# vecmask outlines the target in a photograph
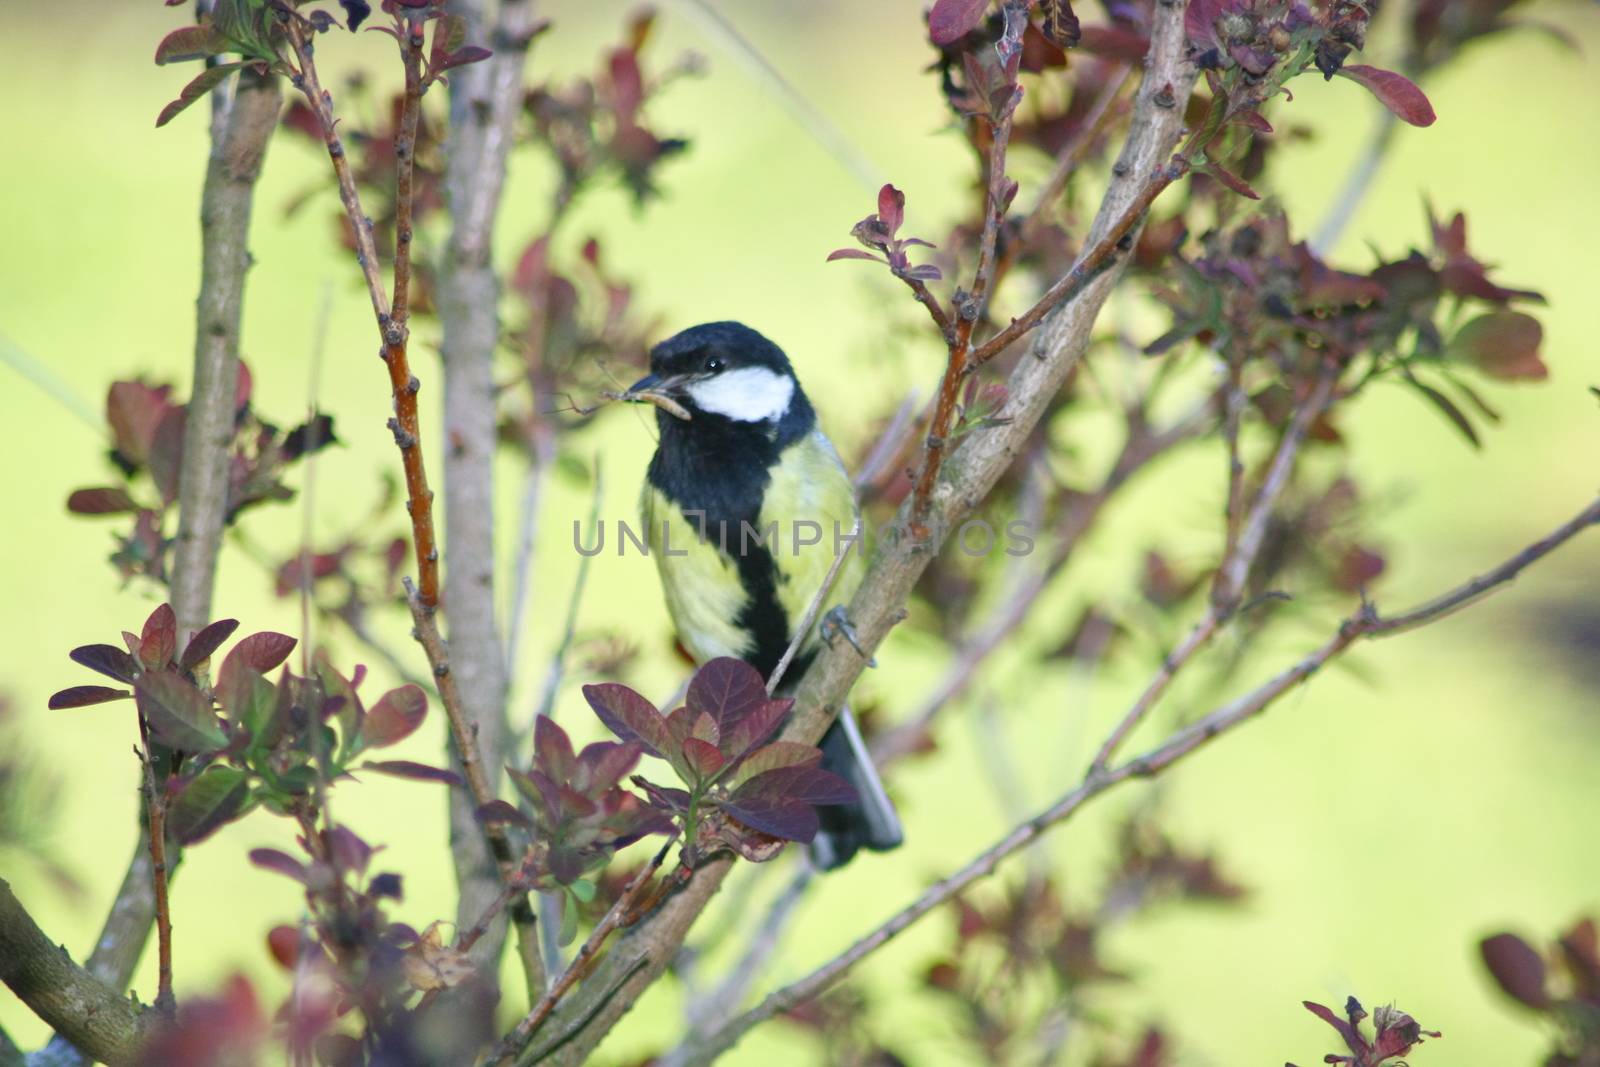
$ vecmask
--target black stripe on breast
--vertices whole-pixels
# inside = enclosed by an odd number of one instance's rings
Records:
[[[763,499],[770,481],[770,470],[780,459],[783,450],[812,431],[816,418],[804,394],[797,389],[789,411],[777,425],[745,423],[698,411],[691,423],[669,418],[658,419],[662,436],[647,473],[649,483],[680,508],[690,526],[703,526],[708,543],[721,546],[734,564],[747,600],[733,624],[749,636],[749,649],[743,657],[765,676],[772,673],[790,641],[787,616],[778,597],[779,568],[767,545],[754,536],[743,546],[740,535],[745,523],[758,532]]]

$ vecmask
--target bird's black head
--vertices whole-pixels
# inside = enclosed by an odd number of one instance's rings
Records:
[[[809,423],[812,412],[785,353],[775,344],[751,328],[735,322],[717,322],[692,327],[660,343],[651,352],[650,375],[631,386],[624,398],[653,403],[660,409],[658,420],[665,431],[674,422],[690,422],[680,429],[693,433],[695,421],[719,425],[733,423],[768,432],[795,421],[799,414]]]

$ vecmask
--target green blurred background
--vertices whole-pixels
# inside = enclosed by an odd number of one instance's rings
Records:
[[[1170,909],[1115,933],[1105,951],[1133,978],[1100,1003],[1130,1031],[1149,1020],[1169,1027],[1184,1064],[1316,1063],[1335,1037],[1299,1001],[1394,1000],[1446,1039],[1413,1057],[1425,1064],[1530,1064],[1543,1036],[1493,989],[1477,961],[1476,939],[1505,925],[1542,939],[1600,903],[1597,837],[1600,537],[1577,543],[1483,606],[1428,630],[1371,646],[1161,782],[1164,818],[1186,842],[1214,849],[1252,895],[1237,909]],[[1411,397],[1376,389],[1345,420],[1390,568],[1376,590],[1380,606],[1413,602],[1488,566],[1575,511],[1598,487],[1600,413],[1592,396],[1600,131],[1592,63],[1533,31],[1476,47],[1426,86],[1441,119],[1428,131],[1406,129],[1338,250],[1356,267],[1427,241],[1423,202],[1468,213],[1472,245],[1505,283],[1544,291],[1548,384],[1493,391],[1506,417],[1476,454]],[[196,202],[206,151],[203,107],[157,132],[152,120],[186,75],[150,65],[154,44],[180,17],[151,1],[0,6],[12,102],[0,115],[0,341],[46,368],[94,413],[111,378],[142,374],[187,385],[198,258]],[[657,70],[685,48],[706,54],[708,74],[676,84],[652,109],[655,128],[692,139],[691,152],[661,170],[664,199],[640,216],[620,190],[586,199],[563,237],[567,255],[590,233],[669,331],[711,318],[738,317],[768,333],[792,354],[832,433],[849,447],[911,385],[935,380],[939,350],[925,341],[886,338],[882,287],[861,264],[822,264],[872,203],[871,195],[702,24],[667,2],[650,57]],[[107,526],[65,513],[67,491],[105,480],[104,441],[62,403],[0,366],[0,498],[6,501],[0,688],[16,703],[27,757],[61,785],[46,811],[53,855],[83,886],[65,893],[34,863],[10,860],[3,874],[50,934],[80,956],[89,946],[134,843],[134,725],[115,707],[49,714],[48,693],[84,680],[65,651],[135,625],[157,602],[147,587],[117,588]],[[287,201],[325,177],[325,161],[299,138],[274,143],[259,192],[243,338],[262,412],[287,420],[304,411],[322,294],[333,296],[318,402],[336,416],[344,445],[319,458],[313,526],[330,538],[367,509],[394,457],[368,307],[351,264],[329,241],[329,195],[287,221]],[[940,234],[966,197],[972,168],[925,68],[919,0],[744,0],[720,5],[766,56],[908,196],[910,232]],[[911,833],[900,853],[861,860],[811,895],[776,968],[780,978],[816,964],[996,836],[1009,821],[975,756],[970,713],[945,722],[941,756],[905,766],[894,781]],[[205,990],[236,968],[281,991],[262,944],[267,927],[299,914],[293,886],[246,863],[249,848],[288,842],[286,823],[258,813],[190,852],[175,892],[178,992]],[[998,700],[1031,807],[1064,790],[1145,675],[1143,663],[1084,681],[1066,667],[986,674],[983,688]],[[1074,565],[1074,588],[1117,589],[1152,539],[1195,561],[1213,549],[1216,456],[1192,456],[1134,490]],[[419,926],[454,909],[441,793],[422,785],[376,779],[339,790],[340,813],[407,879],[401,917]],[[1273,119],[1310,125],[1316,136],[1277,155],[1271,178],[1303,233],[1319,219],[1377,108],[1353,83],[1305,80]],[[917,1063],[958,1063],[944,1006],[915,993],[923,965],[951,935],[948,918],[930,918],[862,970],[894,1047]],[[541,524],[532,616],[512,707],[524,717],[537,695],[575,573],[570,521],[588,512],[588,489],[556,481]],[[642,688],[663,695],[676,683],[651,562],[632,555],[597,564],[579,622],[584,633],[615,627],[645,646]],[[587,72],[629,9],[617,2],[541,2],[556,28],[536,46],[529,76]],[[1056,832],[1045,847],[1069,891],[1092,892],[1114,821],[1152,788],[1135,785]],[[236,550],[224,557],[215,613],[298,634],[296,603],[273,598],[269,576]],[[631,412],[603,416],[604,515],[629,518],[651,438]],[[926,640],[899,639],[862,687],[896,714],[915,706],[940,659]],[[500,244],[505,263],[543,217],[551,176],[540,157],[516,157]],[[678,1024],[676,996],[654,992],[606,1050],[611,1059],[661,1046]],[[777,1022],[739,1046],[734,1062],[815,1063],[816,1049]],[[297,506],[262,509],[245,520],[256,540],[293,550],[302,518]],[[1592,6],[1533,4],[1595,52],[1600,23]],[[390,44],[370,34],[324,50],[343,62],[388,71]],[[44,1030],[9,994],[0,994],[0,1023],[27,1048]],[[1027,642],[1057,641],[1070,621],[1068,589],[1041,614]],[[437,404],[436,325],[418,328],[425,399]],[[520,468],[505,461],[499,518],[509,558]],[[400,755],[436,761],[444,735],[437,715]],[[576,734],[593,732],[571,678],[558,713]],[[1310,623],[1275,639],[1282,658],[1308,648],[1320,632]],[[1369,56],[1381,65],[1393,29],[1379,24]]]

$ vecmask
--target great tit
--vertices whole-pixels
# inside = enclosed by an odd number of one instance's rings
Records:
[[[641,501],[642,518],[670,614],[682,644],[700,664],[722,655],[742,658],[770,678],[839,552],[848,553],[828,597],[835,605],[849,602],[864,572],[864,550],[850,539],[859,515],[852,483],[834,446],[818,427],[816,415],[783,351],[760,333],[734,321],[694,326],[657,345],[651,352],[650,373],[622,396],[656,405],[659,443],[648,469]],[[880,782],[851,711],[846,707],[822,739],[823,766],[851,782],[859,798],[854,804],[819,809],[821,828],[811,846],[812,862],[823,871],[843,865],[861,848],[879,851],[895,848],[904,839],[899,819]],[[811,628],[779,683],[779,694],[796,685],[822,644],[821,627]]]

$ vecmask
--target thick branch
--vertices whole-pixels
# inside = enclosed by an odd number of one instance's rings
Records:
[[[1600,522],[1599,498],[1571,520],[1492,571],[1471,580],[1417,608],[1385,620],[1367,604],[1349,618],[1320,647],[1262,685],[1174,733],[1158,747],[1113,769],[1094,768],[1080,785],[1063,795],[1050,807],[1022,823],[959,870],[929,887],[919,898],[837,956],[803,978],[775,992],[699,1044],[682,1063],[707,1064],[731,1047],[753,1026],[820,994],[864,959],[921,918],[994,870],[1002,860],[1033,843],[1048,829],[1066,820],[1093,798],[1125,780],[1156,776],[1208,743],[1258,714],[1309,678],[1361,638],[1392,633],[1441,619],[1461,606],[1512,580],[1518,573],[1582,531]]]
[[[1032,321],[1044,325],[1034,344],[1032,357],[1021,360],[1009,378],[1005,402],[992,425],[968,433],[945,465],[945,474],[931,496],[930,511],[944,528],[953,528],[984,499],[1015,457],[1088,346],[1097,315],[1120,275],[1119,263],[1097,271]],[[1088,236],[1091,249],[1120,233],[1111,246],[1134,236],[1145,207],[1170,180],[1167,162],[1182,127],[1176,101],[1186,99],[1195,71],[1183,62],[1182,4],[1162,1],[1156,8],[1147,72],[1138,94],[1129,138],[1113,171],[1113,179]],[[691,881],[651,916],[616,942],[590,984],[608,995],[599,1008],[581,991],[557,1012],[558,1030],[571,1020],[585,1020],[559,1054],[562,1062],[580,1062],[664,969],[726,874],[731,862],[721,858],[698,867]],[[931,557],[924,542],[902,537],[886,539],[850,606],[849,615],[864,648],[871,652],[904,614],[904,606]],[[822,652],[802,680],[786,739],[816,742],[834,717],[866,661],[846,642]],[[911,502],[908,498],[896,520],[900,530],[909,528]]]
[[[506,0],[501,4],[492,58],[453,71],[450,83],[450,113],[445,182],[452,231],[439,267],[438,294],[444,391],[445,614],[452,652],[452,665],[467,718],[476,725],[478,749],[492,785],[507,760],[507,669],[495,613],[494,462],[497,426],[493,361],[499,337],[499,279],[491,263],[491,240],[522,97],[522,74],[532,13],[530,0]],[[457,922],[466,925],[502,892],[502,884],[467,795],[451,795],[451,845],[459,890]],[[488,37],[481,0],[453,0],[449,10],[466,18],[468,40],[481,41]],[[488,964],[500,959],[507,922],[502,916],[478,943],[473,957]],[[535,965],[528,973],[531,997],[543,993],[542,967],[537,965],[536,939],[528,935],[518,942],[532,952]]]
[[[116,1067],[135,1063],[147,1022],[147,1014],[113,988],[73,962],[69,954],[41,931],[5,881],[0,879],[0,979],[32,1011],[83,1054]]]

